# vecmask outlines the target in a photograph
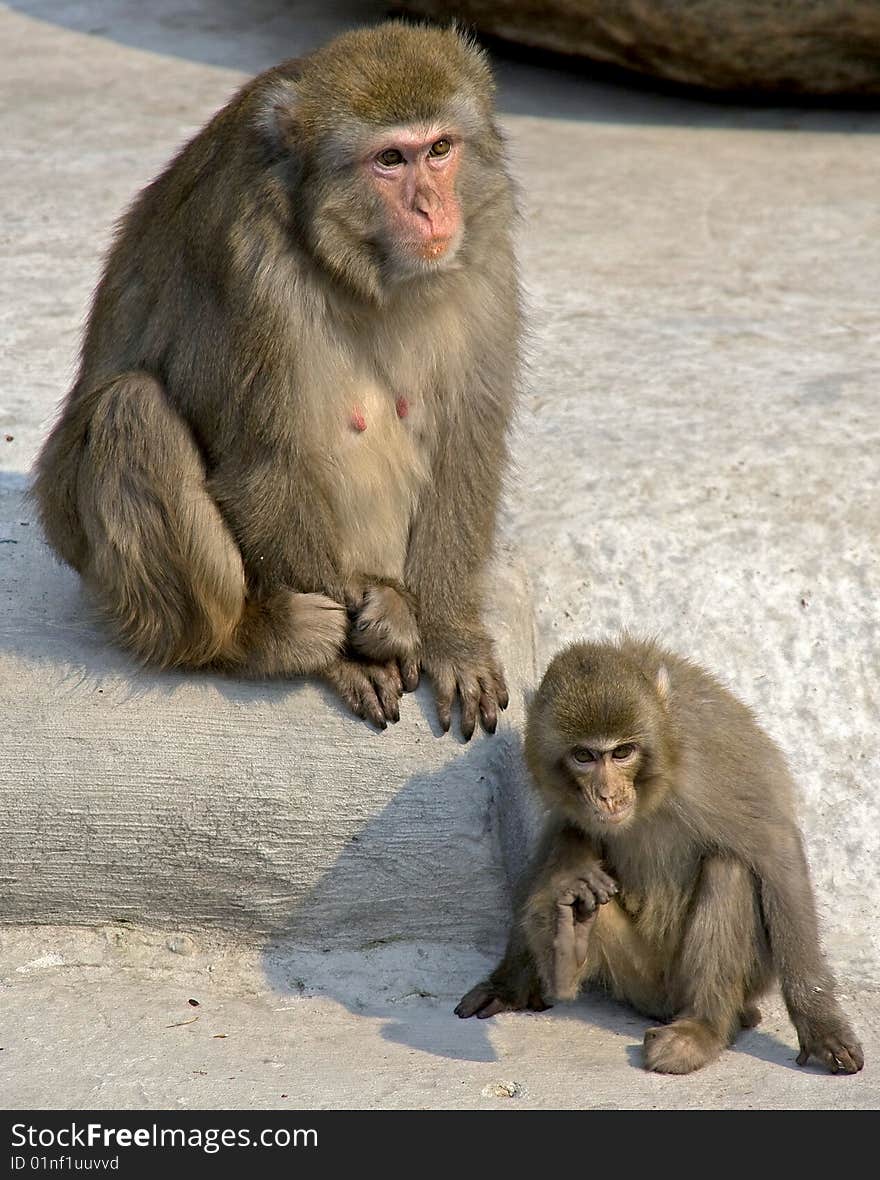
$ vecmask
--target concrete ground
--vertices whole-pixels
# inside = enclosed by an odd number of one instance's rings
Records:
[[[841,1079],[794,1067],[793,1032],[777,1002],[719,1064],[685,1080],[643,1075],[636,1049],[646,1022],[612,1005],[589,1000],[544,1014],[459,1023],[450,1009],[495,953],[503,922],[473,950],[447,939],[339,947],[328,927],[324,946],[224,938],[187,924],[157,932],[133,904],[134,924],[98,928],[9,926],[0,934],[0,1103],[8,1107],[588,1107],[877,1107],[880,929],[880,726],[880,545],[880,325],[878,321],[880,112],[741,107],[657,94],[512,60],[499,60],[501,111],[522,193],[521,257],[531,313],[530,357],[502,534],[530,567],[540,668],[561,642],[627,627],[652,634],[716,670],[754,707],[788,754],[803,792],[803,820],[829,954],[867,1053],[863,1075]],[[27,471],[74,368],[79,331],[113,222],[133,194],[247,76],[352,24],[382,16],[381,3],[187,2],[23,0],[0,6],[0,201],[0,480],[11,509],[0,528],[0,688],[13,704],[29,640],[18,631],[24,583],[8,573],[20,531],[35,527],[18,509]],[[22,721],[4,723],[0,787],[54,800]],[[427,882],[408,904],[446,907]],[[51,733],[52,695],[40,704],[41,732]],[[39,876],[47,851],[34,841],[31,871]],[[495,1099],[493,1087],[510,1082],[517,1096]],[[29,592],[46,599],[46,583],[36,576]],[[45,751],[57,781],[59,749]]]

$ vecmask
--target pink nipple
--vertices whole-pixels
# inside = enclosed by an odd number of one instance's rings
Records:
[[[396,412],[399,419],[404,419],[408,416],[409,410],[409,404],[407,399],[401,396],[396,399]]]
[[[350,420],[352,428],[358,432],[362,432],[366,430],[367,426],[366,420],[360,407],[355,407],[351,415]]]

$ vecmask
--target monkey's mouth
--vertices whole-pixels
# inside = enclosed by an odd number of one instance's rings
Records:
[[[634,802],[629,800],[612,809],[606,806],[595,806],[596,813],[601,822],[612,825],[618,825],[630,817],[634,811]]]
[[[422,244],[420,253],[427,260],[432,260],[437,259],[447,252],[453,240],[453,235],[441,236],[432,238]]]

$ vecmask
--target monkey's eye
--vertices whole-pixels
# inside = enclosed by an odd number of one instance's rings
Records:
[[[572,751],[572,756],[575,762],[583,764],[587,764],[595,761],[595,755],[591,750],[585,747],[575,747]]]
[[[612,752],[612,759],[619,761],[623,761],[628,759],[635,753],[637,748],[634,743],[625,743],[615,748]]]
[[[396,149],[387,149],[378,154],[377,159],[379,163],[386,167],[394,167],[402,163],[404,158],[401,152]]]
[[[448,155],[452,146],[451,142],[447,139],[440,139],[433,144],[430,149],[429,155],[433,157],[440,157]]]

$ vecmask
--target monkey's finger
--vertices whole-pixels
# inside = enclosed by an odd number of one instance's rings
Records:
[[[809,1049],[802,1048],[796,1059],[796,1063],[800,1066],[805,1066],[808,1062],[811,1056]]]
[[[385,718],[395,723],[399,721],[399,707],[398,703],[402,690],[399,679],[383,668],[376,668],[371,675],[373,690],[378,699]]]
[[[588,950],[590,932],[592,928],[592,919],[595,915],[591,914],[588,920],[576,923],[574,930],[574,937],[573,952],[577,970],[581,970],[586,962]]]
[[[381,729],[387,728],[387,714],[376,693],[371,687],[365,687],[360,694],[360,709],[356,710],[362,717],[370,721]]]
[[[463,737],[468,742],[471,738],[476,728],[477,714],[480,696],[476,682],[459,680],[458,688],[461,710],[461,729]]]
[[[404,686],[400,667],[396,660],[392,660],[383,666],[383,675],[387,677],[398,697],[402,696],[404,692]]]
[[[445,663],[431,669],[431,674],[434,684],[438,719],[443,732],[448,732],[451,726],[451,711],[456,687],[454,675],[450,666]]]
[[[420,677],[418,661],[408,658],[404,658],[400,663],[400,670],[404,691],[408,692],[412,692],[416,690],[418,686]]]
[[[577,892],[572,888],[565,888],[556,896],[557,916],[557,921],[566,921],[571,915],[564,912],[570,910],[577,900]]]
[[[821,1054],[828,1069],[833,1073],[845,1073],[850,1074],[858,1072],[863,1068],[864,1059],[860,1047],[856,1045],[848,1045],[833,1039],[821,1047]]]
[[[478,1019],[483,1020],[504,1012],[508,1010],[508,1006],[501,1000],[497,998],[493,998],[488,1004],[476,1013]]]
[[[495,687],[495,693],[499,708],[503,711],[507,709],[509,702],[509,694],[505,678],[500,669],[496,667],[493,676]]]
[[[495,998],[494,990],[489,982],[481,982],[473,987],[461,1000],[454,1010],[454,1014],[464,1019],[475,1015]]]
[[[491,676],[484,674],[478,674],[478,682],[480,690],[479,706],[480,718],[483,729],[490,734],[495,734],[497,727],[497,711],[496,686]]]
[[[497,705],[495,699],[486,693],[481,693],[479,700],[479,708],[481,724],[486,733],[493,734],[497,731]]]
[[[576,959],[575,949],[576,945],[573,908],[564,901],[558,899],[556,908],[557,914],[556,932],[553,940],[555,992],[567,992],[573,978],[577,973],[579,965]],[[572,902],[576,898],[572,892]]]
[[[383,710],[375,693],[366,677],[358,671],[358,679],[352,674],[341,673],[329,676],[329,681],[357,716],[370,721],[381,729],[385,729],[387,724]]]
[[[841,1049],[834,1056],[838,1066],[838,1072],[850,1074],[858,1072],[863,1068],[863,1059],[852,1054],[845,1049]]]
[[[585,924],[594,916],[597,906],[597,902],[591,893],[585,896],[579,896],[572,907],[572,911],[575,929]]]

